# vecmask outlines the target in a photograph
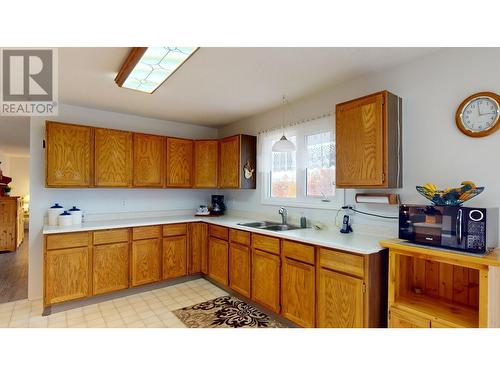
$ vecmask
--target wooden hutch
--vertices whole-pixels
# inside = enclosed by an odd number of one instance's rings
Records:
[[[388,317],[388,327],[393,328],[470,328],[500,327],[500,248],[483,256],[414,245],[402,240],[381,241],[381,245],[389,249]]]

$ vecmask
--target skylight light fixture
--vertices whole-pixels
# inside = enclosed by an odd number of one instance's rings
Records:
[[[151,94],[169,77],[198,50],[198,47],[134,47],[130,52],[115,79],[118,86]]]

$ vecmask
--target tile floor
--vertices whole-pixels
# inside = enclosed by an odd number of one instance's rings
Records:
[[[175,328],[185,328],[184,324],[171,312],[178,309],[228,294],[203,278],[179,284],[132,295],[52,314],[46,317],[42,316],[42,300],[33,301],[23,300],[0,304],[0,328],[12,327],[21,328],[121,328],[131,327],[138,328],[158,328],[162,327]]]

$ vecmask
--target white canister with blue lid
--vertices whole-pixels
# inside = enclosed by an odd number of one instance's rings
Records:
[[[72,208],[68,210],[68,211],[72,217],[72,220],[73,224],[81,224],[83,215],[82,211],[75,206],[72,207]]]
[[[56,203],[48,209],[48,224],[51,226],[57,226],[58,224],[58,217],[64,212],[64,208],[57,203]]]
[[[72,215],[67,211],[64,211],[63,213],[59,215],[58,220],[58,225],[61,226],[71,226],[73,223]]]

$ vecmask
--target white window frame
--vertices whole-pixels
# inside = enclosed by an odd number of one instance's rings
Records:
[[[329,202],[322,202],[323,197],[306,197],[307,179],[306,163],[307,153],[305,142],[307,136],[324,132],[332,131],[335,139],[335,130],[333,116],[329,116],[323,118],[305,122],[295,126],[285,128],[285,135],[289,138],[295,136],[297,141],[296,148],[296,190],[297,194],[296,198],[285,198],[271,197],[271,175],[269,167],[265,167],[270,165],[272,140],[278,140],[282,134],[280,130],[267,133],[260,134],[258,140],[258,145],[260,165],[264,166],[259,175],[261,194],[261,203],[264,205],[283,206],[332,210],[338,210],[342,205],[342,189],[335,188],[335,196],[328,196]]]

